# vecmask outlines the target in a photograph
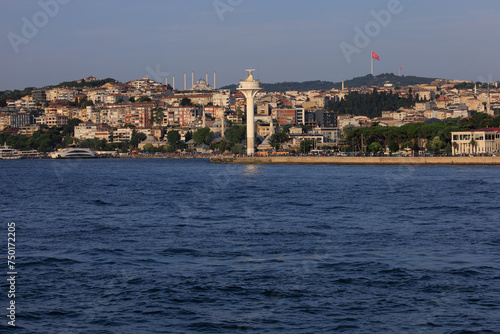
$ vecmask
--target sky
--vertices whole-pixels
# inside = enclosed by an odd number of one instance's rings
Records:
[[[170,84],[174,74],[176,78],[176,88],[183,88],[183,76],[186,71],[190,87],[191,71],[195,71],[195,79],[204,78],[208,71],[211,85],[216,70],[218,87],[235,83],[245,77],[245,69],[254,67],[260,80],[267,83],[318,80],[338,82],[369,74],[371,51],[377,52],[381,61],[374,61],[374,74],[398,72],[399,67],[403,68],[402,74],[450,79],[488,81],[500,81],[500,0],[467,1],[463,0],[343,0],[148,0],[140,1],[118,0],[1,0],[0,25],[0,90],[22,89],[26,87],[38,87],[94,76],[102,79],[110,77],[123,82],[145,77],[162,82],[168,74]]]

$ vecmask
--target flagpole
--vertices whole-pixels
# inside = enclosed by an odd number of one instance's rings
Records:
[[[373,52],[372,50],[371,57],[371,74],[373,77]]]

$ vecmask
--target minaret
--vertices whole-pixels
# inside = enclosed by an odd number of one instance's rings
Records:
[[[225,138],[225,111],[224,107],[221,107],[222,111],[221,124],[221,137],[224,138]]]
[[[246,98],[247,104],[246,108],[247,116],[247,155],[252,156],[255,152],[255,133],[254,126],[255,128],[254,119],[254,98],[258,92],[262,89],[260,86],[260,82],[254,80],[252,73],[254,69],[246,70],[248,73],[246,80],[240,82],[238,90],[243,93]]]
[[[344,80],[342,80],[342,91],[345,89]]]
[[[215,91],[216,89],[216,71],[214,71],[214,87],[213,87]]]
[[[168,86],[168,76],[167,74],[165,81],[165,85]]]
[[[206,119],[205,112],[205,106],[203,106],[202,115],[202,127],[205,128],[206,126],[206,121],[205,117]]]
[[[187,75],[185,71],[184,76],[184,90],[187,90]]]
[[[173,75],[173,90],[175,90],[175,75]]]
[[[491,114],[491,106],[490,89],[490,82],[488,82],[488,93],[487,110],[487,114]]]
[[[194,71],[192,71],[192,89],[194,86]]]
[[[209,81],[208,80],[208,71],[206,74],[206,80],[205,80],[208,86]]]

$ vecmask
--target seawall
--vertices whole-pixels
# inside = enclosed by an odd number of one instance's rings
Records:
[[[308,165],[324,165],[328,164],[337,165],[500,165],[500,157],[293,157],[285,156],[283,157],[213,157],[209,160],[214,163],[243,164],[285,164]]]

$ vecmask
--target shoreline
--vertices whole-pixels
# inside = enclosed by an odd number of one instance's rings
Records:
[[[285,156],[283,157],[216,157],[210,158],[210,162],[214,163],[233,164],[262,164],[285,165],[426,165],[430,166],[437,165],[473,165],[500,166],[500,157],[293,157]]]

